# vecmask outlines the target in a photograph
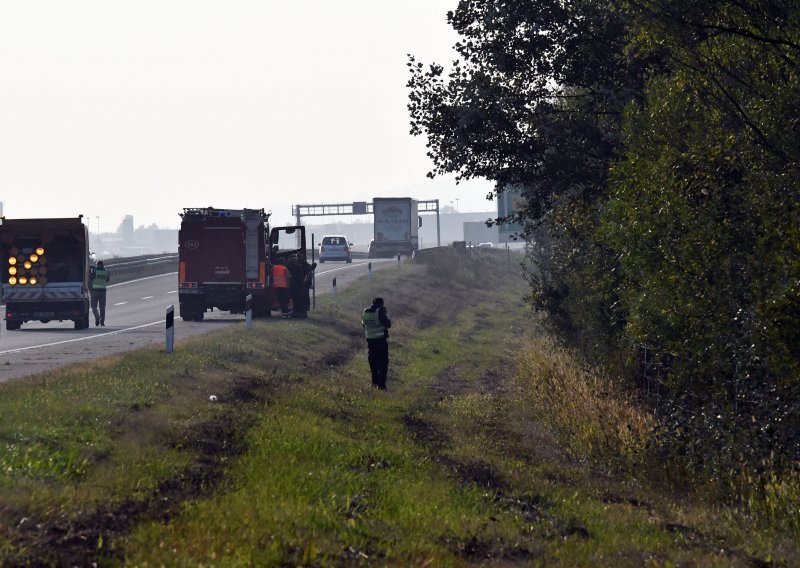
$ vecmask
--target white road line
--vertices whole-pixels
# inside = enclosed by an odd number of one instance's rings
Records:
[[[119,303],[115,303],[112,305],[116,306],[119,306],[127,304],[129,302],[120,302]]]
[[[179,292],[176,290],[171,290],[173,291],[168,291],[167,294],[174,294]]]
[[[75,342],[89,340],[135,330],[151,326],[165,323],[164,318],[162,320],[150,323],[105,333],[66,340],[46,344],[42,344],[4,351],[0,351],[0,355],[11,354],[39,348],[54,346]]]
[[[348,265],[343,267],[321,271],[316,271],[315,274],[318,275],[324,274],[337,271],[344,270],[351,268],[364,267],[365,263],[359,263],[357,264]],[[375,259],[370,262],[390,262],[394,259]]]
[[[154,296],[149,296],[145,297],[142,297],[141,300],[145,300],[154,298]]]

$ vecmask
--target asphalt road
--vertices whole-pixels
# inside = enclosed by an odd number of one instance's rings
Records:
[[[51,321],[47,324],[28,322],[19,330],[7,331],[3,321],[0,333],[0,382],[50,370],[66,365],[156,344],[163,346],[165,342],[164,324],[167,306],[174,305],[176,310],[175,333],[176,340],[217,329],[221,326],[244,324],[244,315],[224,312],[207,312],[203,322],[183,322],[178,316],[177,272],[111,285],[108,290],[106,327],[94,327],[93,317],[89,329],[75,330],[72,322]],[[316,295],[331,293],[333,278],[337,279],[337,289],[342,289],[351,282],[366,275],[368,260],[353,259],[352,264],[326,262],[316,267]],[[397,268],[396,260],[390,259],[371,260],[373,270]],[[4,307],[0,307],[0,316],[4,317]]]

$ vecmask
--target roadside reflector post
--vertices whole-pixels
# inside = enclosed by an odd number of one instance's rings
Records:
[[[174,337],[174,305],[169,305],[166,310],[166,353],[173,353]]]
[[[252,314],[252,308],[253,298],[252,294],[247,294],[245,304],[246,323],[246,327],[247,331],[252,330],[253,321]]]
[[[397,262],[398,268],[401,267],[401,257],[400,253],[398,253],[397,258]]]
[[[336,278],[333,278],[332,287],[333,298],[334,302],[336,301],[337,293],[337,283]]]
[[[368,264],[368,281],[372,282],[372,266],[370,261]]]

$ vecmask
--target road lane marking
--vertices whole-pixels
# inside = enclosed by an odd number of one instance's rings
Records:
[[[338,268],[321,271],[315,271],[315,274],[318,275],[324,274],[336,271],[359,267],[363,267],[366,263],[357,263],[354,264]],[[375,259],[371,261],[375,263],[380,262],[391,262],[395,259]]]
[[[176,290],[171,290],[173,291],[168,291],[167,294],[174,294],[179,292]]]
[[[129,302],[119,302],[112,305],[117,306],[128,304],[127,303]]]
[[[145,297],[142,297],[141,300],[144,300],[151,299],[155,296],[149,296]]]
[[[81,341],[114,335],[160,324],[164,324],[166,320],[162,318],[162,320],[146,324],[99,334],[55,342],[30,346],[4,351],[0,351],[0,355],[6,355],[30,350],[40,348],[66,344]]]

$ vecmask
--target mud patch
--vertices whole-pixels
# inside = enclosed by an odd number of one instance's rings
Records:
[[[438,394],[441,399],[465,393],[469,390],[469,385],[465,380],[461,379],[457,366],[448,366],[437,374],[435,381],[432,388]]]
[[[489,489],[497,491],[501,491],[507,489],[507,484],[491,465],[483,461],[464,463],[453,460],[444,456],[440,456],[439,461],[449,466],[463,483],[470,484],[474,484]]]
[[[411,414],[406,414],[403,418],[403,422],[417,442],[427,446],[440,447],[446,442],[446,438],[443,433],[438,430],[433,424]]]
[[[542,551],[516,543],[511,545],[498,539],[487,539],[473,536],[466,540],[453,537],[444,537],[441,541],[444,546],[452,551],[458,556],[469,560],[482,562],[491,561],[510,561],[516,563],[523,563],[541,558]]]

